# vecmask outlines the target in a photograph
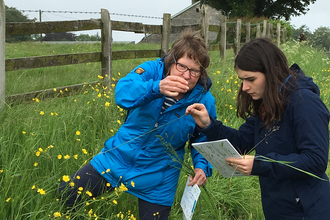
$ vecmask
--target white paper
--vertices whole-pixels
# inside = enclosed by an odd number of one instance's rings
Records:
[[[201,191],[197,184],[196,184],[192,186],[188,186],[189,180],[189,176],[188,178],[184,192],[180,204],[183,210],[183,219],[186,220],[191,220],[195,208]]]
[[[206,160],[213,165],[214,168],[224,177],[240,176],[244,176],[243,174],[238,171],[233,167],[226,164],[226,158],[231,157],[238,158],[242,158],[242,157],[231,144],[227,139],[223,139],[221,140],[213,141],[209,142],[193,143],[192,146],[198,150],[200,154],[202,154]]]

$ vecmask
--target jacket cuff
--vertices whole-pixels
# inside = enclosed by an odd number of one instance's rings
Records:
[[[163,97],[163,93],[162,95],[160,92],[159,86],[160,80],[153,82],[152,88],[152,92],[155,94],[156,94],[157,97]]]

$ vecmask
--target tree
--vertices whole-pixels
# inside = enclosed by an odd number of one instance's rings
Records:
[[[25,15],[24,15],[19,11],[16,8],[12,7],[5,6],[5,21],[8,22],[32,22],[36,20],[34,19],[27,19],[29,18]],[[12,35],[10,36],[6,36],[6,42],[15,42],[32,40],[32,39],[31,35]]]
[[[305,26],[307,25],[303,25],[301,26],[297,29],[293,29],[292,34],[292,38],[297,41],[299,40],[300,34],[304,33],[304,34],[306,37],[307,41],[310,41],[312,37],[312,33],[310,32],[309,27]]]
[[[311,41],[312,41],[312,45],[314,46],[328,51],[330,48],[330,28],[328,27],[324,27],[320,26],[322,27],[317,28],[313,33]]]
[[[62,32],[58,33],[45,33],[47,34],[43,37],[43,41],[75,41],[76,39],[76,38],[75,34],[66,32]]]
[[[309,5],[315,3],[316,0],[201,0],[201,4],[207,4],[215,9],[224,11],[228,15],[231,17],[256,17],[277,18],[281,18],[283,17],[287,20],[289,20],[291,16],[298,16],[302,14],[306,14]]]
[[[76,41],[100,41],[101,39],[102,38],[98,35],[98,31],[95,35],[81,34],[80,35],[76,37]]]

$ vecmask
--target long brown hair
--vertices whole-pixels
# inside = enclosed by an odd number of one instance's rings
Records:
[[[181,58],[186,54],[189,58],[194,60],[198,62],[200,66],[201,74],[200,79],[203,83],[205,89],[206,88],[207,78],[208,78],[206,69],[208,68],[210,61],[209,54],[204,39],[199,36],[197,32],[193,33],[192,29],[186,29],[181,35],[174,43],[167,56],[164,61],[165,67],[169,72],[171,66],[175,63],[173,56],[177,61]]]
[[[235,59],[235,70],[240,69],[245,71],[260,72],[265,73],[266,83],[263,98],[259,100],[253,100],[251,96],[242,90],[242,83],[239,90],[237,100],[237,116],[238,116],[246,120],[248,116],[256,116],[263,117],[264,121],[263,125],[267,128],[274,122],[278,121],[283,117],[284,109],[284,100],[286,96],[285,94],[287,89],[283,82],[292,74],[288,66],[288,62],[283,52],[268,38],[257,38],[250,41],[242,47]],[[261,110],[263,105],[265,110]],[[282,92],[279,91],[282,86]]]

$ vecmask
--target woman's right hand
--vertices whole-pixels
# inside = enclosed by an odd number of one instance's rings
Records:
[[[204,105],[199,103],[195,103],[187,107],[186,111],[186,115],[190,115],[192,116],[199,127],[203,128],[203,129],[208,127],[211,123],[211,121],[208,113],[207,110]]]

